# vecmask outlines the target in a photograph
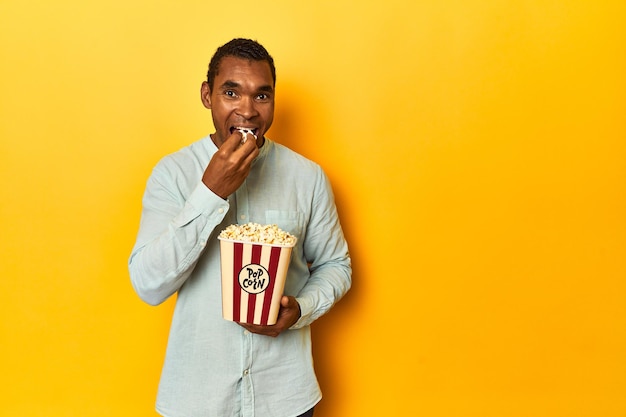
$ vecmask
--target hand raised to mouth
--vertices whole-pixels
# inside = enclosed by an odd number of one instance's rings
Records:
[[[255,141],[244,141],[244,134],[237,130],[226,139],[213,156],[206,168],[201,181],[214,193],[224,199],[225,199],[239,188],[248,175],[253,161],[259,153],[259,149]]]

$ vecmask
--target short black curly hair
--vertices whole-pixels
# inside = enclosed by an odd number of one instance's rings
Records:
[[[215,77],[219,71],[219,67],[221,60],[225,57],[231,56],[239,58],[257,61],[265,61],[269,64],[274,84],[276,83],[276,72],[273,58],[261,44],[254,40],[241,38],[235,38],[218,48],[210,61],[207,76],[207,81],[212,92]]]

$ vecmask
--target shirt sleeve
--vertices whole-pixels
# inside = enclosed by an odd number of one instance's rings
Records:
[[[310,265],[310,277],[296,298],[300,305],[301,317],[291,328],[295,329],[310,325],[315,320],[324,314],[347,293],[351,286],[351,277],[352,273],[350,256],[340,223],[331,187],[327,177],[320,168],[320,173],[316,182],[313,204],[313,209],[307,230],[304,246],[305,257]]]
[[[140,226],[136,242],[129,260],[129,271],[133,287],[142,300],[151,305],[158,305],[175,293],[190,275],[205,247],[211,233],[222,221],[229,209],[229,203],[213,193],[200,181],[187,197],[180,190],[180,186],[162,165],[157,165],[148,181],[143,199],[143,205]]]

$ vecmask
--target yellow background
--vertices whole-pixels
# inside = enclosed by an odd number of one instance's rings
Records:
[[[153,406],[173,301],[156,308],[143,304],[130,287],[126,264],[136,233],[144,184],[157,159],[211,132],[210,114],[199,102],[199,88],[216,46],[236,36],[257,38],[274,55],[278,71],[276,122],[269,135],[321,164],[331,177],[354,260],[354,286],[350,294],[314,326],[316,365],[325,396],[315,416],[542,417],[625,417],[626,405],[626,4],[622,1],[478,1],[240,1],[236,2],[120,0],[74,1],[1,0],[0,5],[0,257],[0,383],[0,416],[154,416]]]

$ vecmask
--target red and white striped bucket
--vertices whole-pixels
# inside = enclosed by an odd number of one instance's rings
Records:
[[[282,295],[293,246],[281,246],[259,243],[244,242],[218,238],[220,242],[222,286],[222,310],[224,319],[244,323],[262,325],[272,325],[276,323]]]

